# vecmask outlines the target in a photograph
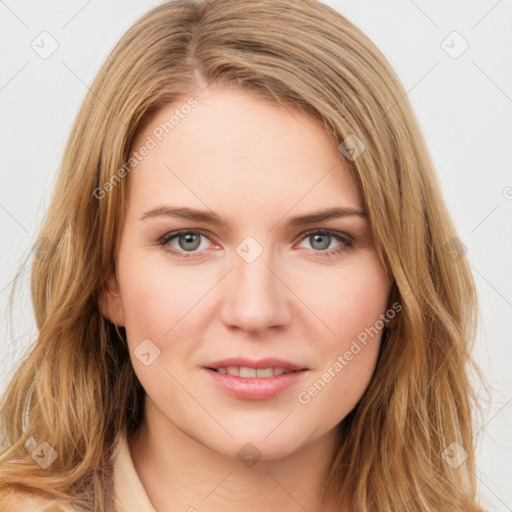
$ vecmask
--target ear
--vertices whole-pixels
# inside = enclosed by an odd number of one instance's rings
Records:
[[[98,299],[99,307],[101,314],[111,322],[119,327],[123,327],[125,323],[124,312],[118,285],[114,270],[111,270],[103,286]]]

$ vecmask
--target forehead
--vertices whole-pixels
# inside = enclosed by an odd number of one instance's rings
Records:
[[[187,102],[187,98],[159,110],[138,135],[131,150],[136,151],[145,145],[152,148],[131,171],[130,203],[139,210],[160,203],[175,203],[227,212],[232,206],[245,209],[270,207],[288,209],[299,201],[304,208],[344,204],[348,207],[360,207],[360,201],[339,151],[320,121],[293,107],[280,105],[257,96],[250,91],[233,88],[210,87],[194,98],[195,103]]]

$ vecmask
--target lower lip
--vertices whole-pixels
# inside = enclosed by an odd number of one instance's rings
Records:
[[[237,398],[249,400],[264,400],[275,396],[299,382],[307,372],[307,370],[302,370],[274,377],[246,378],[225,374],[221,374],[213,370],[204,368],[210,376],[214,383],[227,393]]]

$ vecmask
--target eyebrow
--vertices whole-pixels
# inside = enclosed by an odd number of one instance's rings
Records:
[[[214,225],[220,225],[225,224],[225,221],[213,211],[201,210],[185,207],[158,206],[150,210],[144,212],[140,220],[157,217],[169,217],[186,219],[198,222],[202,222]],[[294,226],[310,224],[331,219],[352,216],[356,216],[367,219],[368,215],[364,210],[347,207],[334,207],[293,217],[288,220],[289,224]]]

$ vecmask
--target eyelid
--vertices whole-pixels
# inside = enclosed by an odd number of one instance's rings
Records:
[[[157,239],[157,243],[164,245],[170,241],[178,237],[183,235],[190,234],[201,235],[209,240],[213,243],[215,242],[211,239],[215,237],[210,233],[201,229],[192,228],[188,229],[181,229],[165,233],[165,234]]]
[[[326,233],[332,236],[339,237],[343,238],[347,240],[347,242],[355,242],[355,238],[347,233],[340,231],[327,228],[313,228],[299,234],[296,238],[304,238],[309,235],[316,233]]]

